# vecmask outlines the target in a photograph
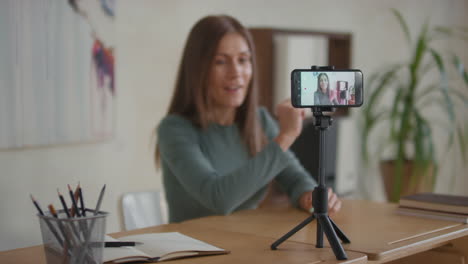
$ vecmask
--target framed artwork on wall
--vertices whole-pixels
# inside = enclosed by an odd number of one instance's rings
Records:
[[[0,57],[2,61],[0,75],[0,149],[7,149],[93,142],[98,142],[112,138],[114,129],[116,93],[114,63],[114,1],[88,1],[6,0],[0,2],[0,28],[5,37],[0,39]]]

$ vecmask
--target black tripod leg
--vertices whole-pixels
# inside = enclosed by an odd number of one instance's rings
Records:
[[[316,244],[316,248],[323,248],[323,229],[320,223],[320,221],[317,221],[317,229]]]
[[[276,250],[279,245],[293,235],[298,231],[304,227],[306,225],[312,221],[316,218],[314,214],[313,214],[291,230],[286,234],[280,238],[271,245],[271,248],[272,250]]]
[[[350,240],[348,238],[340,228],[335,224],[333,220],[329,217],[329,219],[336,233],[343,243],[350,243]]]
[[[327,215],[318,215],[317,218],[321,225],[333,251],[335,255],[338,260],[343,260],[347,259],[347,256],[342,246],[339,241],[337,236],[331,223]]]

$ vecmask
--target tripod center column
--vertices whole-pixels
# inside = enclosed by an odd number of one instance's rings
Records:
[[[314,189],[313,194],[313,202],[314,214],[327,214],[328,212],[328,192],[327,188],[323,185],[319,185]]]

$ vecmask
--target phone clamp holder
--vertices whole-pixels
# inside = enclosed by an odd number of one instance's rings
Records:
[[[311,70],[318,71],[331,71],[335,70],[335,66],[320,66],[312,65],[311,68]]]
[[[333,112],[333,108],[329,107],[312,107],[311,109],[315,119],[314,124],[315,128],[319,130],[319,154],[319,165],[318,186],[314,188],[313,195],[313,214],[276,241],[271,246],[271,250],[276,250],[279,245],[315,219],[317,219],[317,225],[316,248],[323,248],[323,234],[324,232],[334,253],[338,261],[347,259],[347,255],[338,239],[339,238],[344,243],[350,243],[350,241],[328,215],[328,191],[325,185],[325,179],[324,166],[325,162],[324,157],[325,149],[325,132],[332,124],[332,117],[328,115],[324,115],[323,112]],[[322,67],[312,66],[311,68],[315,70],[328,70],[335,68],[332,66]]]

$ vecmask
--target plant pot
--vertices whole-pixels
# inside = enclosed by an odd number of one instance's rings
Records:
[[[394,188],[395,170],[396,164],[396,160],[389,160],[385,161],[380,161],[380,169],[383,180],[386,193],[387,200],[393,202],[398,202],[400,197],[403,196],[423,192],[433,192],[433,185],[434,167],[431,163],[426,171],[424,175],[417,175],[413,175],[413,161],[409,160],[405,161],[403,171],[401,190],[400,196],[396,199],[392,199],[392,196]],[[412,176],[415,176],[415,179],[411,180]]]

